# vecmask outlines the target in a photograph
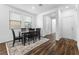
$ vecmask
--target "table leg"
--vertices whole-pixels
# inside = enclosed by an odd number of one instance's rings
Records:
[[[24,41],[24,47],[25,45],[25,37],[23,41]]]

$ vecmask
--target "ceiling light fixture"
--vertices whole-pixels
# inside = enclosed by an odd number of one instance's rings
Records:
[[[35,9],[37,7],[32,6],[32,9]]]
[[[64,7],[67,8],[69,8],[69,6]]]

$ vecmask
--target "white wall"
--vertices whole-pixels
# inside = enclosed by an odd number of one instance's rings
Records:
[[[79,50],[79,5],[77,5],[76,8],[76,16],[75,14],[76,18],[75,22],[76,20],[76,27],[75,25],[76,29],[76,37],[78,48]]]
[[[77,13],[76,17],[77,15],[76,24],[76,36],[77,34],[76,38],[79,42],[79,6],[78,4],[77,8],[76,12],[77,10],[76,15]]]
[[[61,38],[62,34],[60,33],[62,33],[61,26],[61,12],[60,7],[57,11],[57,15],[56,19],[57,17],[56,24],[56,40],[59,40]]]
[[[9,20],[8,22],[9,18],[9,11],[8,7],[7,7],[4,5],[0,5],[0,43],[3,42],[10,40],[9,37]]]
[[[57,20],[57,30],[56,31],[57,31],[56,37],[57,37],[57,39],[61,38],[61,37],[65,37],[65,36],[63,36],[65,33],[63,33],[63,29],[62,29],[62,26],[63,24],[62,24],[62,20],[64,21],[63,18],[65,18],[65,17],[67,18],[67,17],[71,17],[73,13],[73,19],[72,19],[73,24],[72,25],[73,25],[73,30],[75,30],[73,31],[74,34],[73,35],[71,38],[72,38],[76,40],[76,22],[78,22],[78,21],[76,21],[77,19],[76,19],[76,13],[75,12],[76,12],[74,7],[74,9],[64,9],[63,11],[62,8],[60,8],[58,9],[58,17],[57,18],[59,19]],[[66,23],[67,25],[66,25],[66,28],[68,28],[68,24]],[[67,33],[69,32],[64,30]],[[62,12],[64,12],[63,14]],[[66,16],[68,16],[66,17]],[[70,24],[71,24],[71,23]]]
[[[3,42],[9,41],[12,40],[13,36],[12,38],[12,33],[10,29],[9,28],[9,12],[10,10],[16,12],[17,12],[24,15],[31,15],[33,19],[32,20],[32,27],[36,27],[36,15],[28,13],[24,11],[22,11],[18,9],[12,8],[5,5],[0,5],[0,28],[1,26],[0,31],[0,43]]]
[[[61,25],[62,29],[61,27],[62,33],[62,37],[67,38],[69,38],[74,39],[75,37],[75,28],[76,30],[75,25],[76,23],[75,22],[76,18],[75,20],[75,10],[73,9],[66,9],[68,10],[63,10],[61,13]],[[68,27],[68,25],[69,25],[69,26]]]
[[[56,19],[54,19],[56,18],[52,19],[52,33],[56,33]]]

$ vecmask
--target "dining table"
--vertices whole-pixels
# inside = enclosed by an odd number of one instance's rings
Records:
[[[23,40],[22,38],[22,43],[25,47],[26,39],[26,37],[27,39],[30,32],[35,32],[32,34],[36,33],[36,30],[32,31],[28,32],[30,31],[23,31],[19,32],[22,34]]]

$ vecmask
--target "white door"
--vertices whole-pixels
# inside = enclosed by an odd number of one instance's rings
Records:
[[[52,33],[56,33],[56,19],[52,19]]]
[[[74,34],[73,30],[74,32],[74,26],[73,22],[74,18],[73,16],[69,16],[67,17],[62,18],[62,35],[64,38],[68,38],[72,39]]]

